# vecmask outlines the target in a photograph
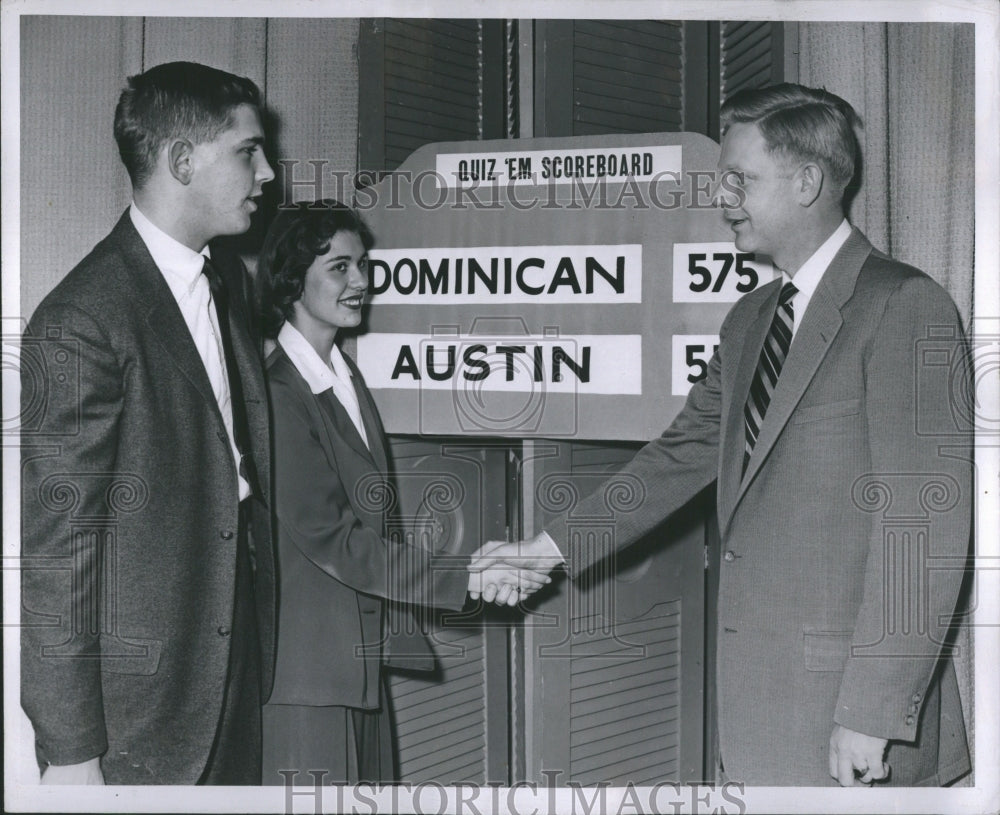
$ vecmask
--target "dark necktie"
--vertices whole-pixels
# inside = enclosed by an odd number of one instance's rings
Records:
[[[224,279],[208,258],[205,258],[202,271],[208,281],[216,311],[220,332],[230,393],[234,439],[240,455],[239,472],[249,485],[252,492],[256,493],[258,488],[254,463],[251,455],[250,434],[243,389],[237,361],[233,348],[229,316],[229,301],[228,288]]]
[[[779,377],[791,343],[794,314],[791,300],[798,291],[792,283],[786,283],[781,289],[776,310],[758,361],[744,410],[745,426],[745,448],[742,471],[744,475],[755,445],[770,401]]]

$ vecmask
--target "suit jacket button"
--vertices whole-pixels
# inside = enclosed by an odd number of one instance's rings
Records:
[[[727,562],[732,562],[735,560],[736,556],[734,552],[729,550],[724,553],[724,560]]]
[[[909,726],[913,725],[915,721],[914,716],[910,715],[908,715],[905,719],[905,724]]]
[[[220,538],[224,540],[229,540],[233,538],[234,534],[231,530],[220,530]]]
[[[229,628],[225,626],[218,626],[217,632],[220,636],[224,637],[228,637],[231,633]]]

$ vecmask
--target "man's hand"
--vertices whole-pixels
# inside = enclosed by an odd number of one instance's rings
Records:
[[[829,774],[843,786],[868,785],[875,781],[885,780],[889,776],[890,766],[884,762],[887,739],[870,736],[845,728],[836,724],[830,737],[829,754]],[[855,769],[862,774],[859,780],[855,778]]]
[[[546,574],[564,561],[561,554],[549,537],[543,532],[531,540],[516,542],[489,541],[473,554],[469,567],[470,571],[480,571],[496,564],[501,563],[539,573]]]
[[[87,761],[81,763],[69,765],[48,765],[41,776],[40,783],[44,785],[104,785],[104,778],[100,766],[100,757],[95,757]]]
[[[548,536],[542,533],[530,541],[515,542],[489,541],[474,553],[468,567],[470,571],[470,592],[475,600],[481,593],[486,602],[495,602],[499,605],[513,605],[551,581],[546,574],[562,562],[561,554]],[[478,574],[483,574],[478,589],[474,588],[472,577]],[[491,573],[496,573],[497,579],[490,577]]]
[[[468,591],[474,600],[482,596],[486,602],[495,602],[499,605],[506,604],[512,606],[552,581],[545,573],[508,566],[504,564],[496,564],[480,571],[470,571]]]

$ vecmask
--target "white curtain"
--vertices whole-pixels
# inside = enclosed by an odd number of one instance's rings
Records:
[[[861,184],[848,216],[879,249],[928,273],[947,289],[955,301],[968,329],[973,314],[975,161],[974,156],[974,104],[975,58],[974,27],[970,24],[914,23],[799,23],[799,81],[805,85],[823,87],[851,102],[866,124],[860,136],[864,160]],[[970,745],[974,745],[972,638],[968,626],[958,631],[956,663]],[[970,778],[958,783],[969,786]]]
[[[802,84],[824,87],[850,101],[866,123],[861,137],[864,160],[862,185],[849,214],[878,248],[929,273],[951,293],[968,327],[972,312],[975,168],[974,163],[974,93],[975,71],[974,33],[972,24],[801,23],[799,30],[799,74]]]

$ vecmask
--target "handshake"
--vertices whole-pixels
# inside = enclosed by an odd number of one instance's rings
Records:
[[[474,553],[468,567],[470,573],[468,590],[474,601],[482,596],[485,601],[503,605],[513,606],[550,582],[549,572],[563,562],[562,555],[549,537],[543,532],[531,540],[513,542],[489,541]]]

